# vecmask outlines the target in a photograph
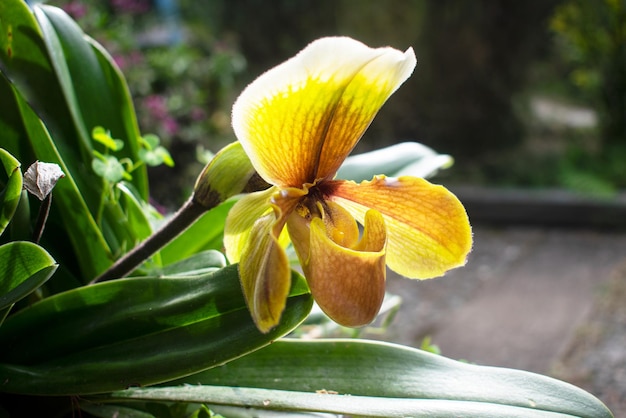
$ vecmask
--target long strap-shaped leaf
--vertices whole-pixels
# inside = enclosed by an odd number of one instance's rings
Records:
[[[50,297],[8,318],[0,331],[0,391],[40,395],[60,395],[101,393],[133,386],[154,384],[182,377],[232,360],[266,345],[290,331],[307,317],[313,302],[302,276],[294,273],[292,277],[293,285],[280,325],[267,334],[260,333],[252,321],[241,292],[236,266],[228,266],[212,273],[193,277],[157,277],[116,280],[73,290]]]
[[[173,402],[206,403],[213,405],[229,405],[238,407],[290,412],[303,411],[312,411],[362,417],[399,418],[411,417],[416,418],[452,418],[461,417],[484,418],[572,418],[572,415],[499,404],[483,402],[430,399],[389,398],[381,397],[332,394],[323,391],[317,392],[300,392],[281,390],[216,386],[188,386],[175,388],[169,387],[159,388],[131,389],[111,394],[112,399],[129,401],[134,400]],[[250,417],[264,416],[253,412]],[[285,418],[292,415],[285,413]],[[276,417],[281,415],[270,415]]]
[[[544,417],[567,416],[598,418],[612,416],[609,410],[597,399],[583,390],[562,381],[524,371],[467,364],[411,348],[386,343],[358,340],[323,340],[315,341],[281,340],[263,349],[223,366],[169,384],[163,388],[135,389],[114,393],[110,399],[162,399],[201,402],[284,410],[300,409],[370,416],[503,417],[539,416]],[[337,395],[319,394],[318,391],[337,393]],[[193,388],[188,385],[203,385]]]
[[[85,150],[92,150],[91,131],[95,126],[104,126],[116,137],[123,139],[126,146],[121,152],[123,156],[138,160],[138,141],[139,133],[132,103],[123,77],[106,52],[92,40],[87,37],[73,20],[59,8],[43,5],[36,5],[33,9],[41,30],[49,56],[65,98],[76,130]],[[147,198],[147,178],[145,170],[139,170],[134,173],[134,183],[144,198]]]
[[[80,190],[66,163],[46,127],[14,86],[8,86],[14,96],[4,98],[12,101],[21,118],[21,122],[12,127],[17,134],[22,133],[27,136],[33,147],[37,152],[38,158],[44,161],[58,164],[66,175],[62,180],[57,183],[54,190],[55,202],[63,216],[64,223],[68,226],[66,230],[74,247],[81,252],[81,256],[76,260],[86,278],[92,278],[110,266],[112,258],[109,248],[102,234],[90,212]],[[0,83],[4,83],[7,79],[1,78]]]

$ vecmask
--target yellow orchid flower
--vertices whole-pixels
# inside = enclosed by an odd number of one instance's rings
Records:
[[[246,195],[232,208],[226,221],[224,241],[227,255],[231,262],[238,262],[243,291],[251,314],[258,328],[265,333],[279,322],[290,287],[290,268],[284,247],[291,239],[314,298],[323,311],[337,323],[347,326],[362,326],[371,322],[379,311],[384,295],[386,265],[405,277],[425,279],[442,275],[449,269],[463,265],[472,244],[471,230],[465,210],[456,197],[444,188],[415,177],[388,178],[382,175],[360,183],[334,179],[337,170],[357,143],[384,102],[411,74],[417,61],[412,49],[402,52],[388,47],[374,49],[344,36],[316,40],[291,59],[261,75],[243,91],[233,106],[232,122],[237,137],[259,175],[272,186],[268,189]],[[363,226],[362,234],[356,221]]]

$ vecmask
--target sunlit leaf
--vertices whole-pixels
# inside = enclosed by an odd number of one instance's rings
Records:
[[[138,143],[139,133],[130,98],[127,94],[127,86],[121,75],[108,56],[90,40],[86,36],[74,21],[61,9],[46,5],[34,5],[33,10],[43,34],[43,38],[70,112],[83,147],[89,154],[92,148],[90,134],[94,127],[101,126],[109,130],[112,137],[121,139],[126,146],[120,151],[119,158],[129,158],[134,161],[138,159],[139,144]],[[140,170],[135,173],[133,183],[143,194],[147,186],[147,176],[145,170]]]
[[[0,379],[3,391],[36,394],[82,394],[108,392],[136,385],[142,386],[171,380],[219,365],[264,346],[290,331],[306,317],[311,308],[312,300],[303,278],[294,272],[293,284],[281,324],[267,334],[259,333],[251,318],[242,295],[236,264],[208,274],[190,277],[152,277],[117,280],[80,288],[50,297],[8,318],[0,329]]]
[[[20,198],[22,187],[22,175],[20,169],[20,162],[4,149],[0,148],[0,163],[3,166],[2,171],[6,176],[7,180],[3,183],[0,179],[0,236],[3,232],[16,211]]]
[[[3,309],[20,300],[38,288],[50,278],[56,269],[57,265],[54,259],[41,247],[31,242],[13,242],[0,246],[0,309]]]
[[[390,177],[397,177],[405,175],[423,178],[428,178],[435,174],[438,170],[447,168],[452,165],[453,161],[449,155],[439,154],[430,148],[416,142],[405,142],[377,150],[348,157],[337,173],[337,178],[358,181],[371,180],[374,175],[384,174]]]
[[[108,149],[114,151],[118,151],[122,149],[124,145],[124,142],[118,139],[112,138],[109,131],[106,131],[102,126],[95,126],[92,131],[92,138],[96,141],[104,145]]]
[[[363,416],[386,417],[406,416],[419,417],[455,417],[459,416],[486,417],[569,417],[608,418],[612,415],[601,402],[590,394],[568,383],[524,371],[467,364],[416,349],[385,343],[360,340],[281,340],[263,349],[228,364],[168,384],[161,388],[132,389],[111,394],[112,399],[158,400],[200,402],[252,407],[264,409],[318,411]]]
[[[225,267],[226,261],[224,254],[215,250],[207,250],[193,255],[181,261],[168,265],[162,269],[162,275],[183,275],[187,276],[203,274]]]

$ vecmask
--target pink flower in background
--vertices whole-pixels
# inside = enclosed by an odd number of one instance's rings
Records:
[[[204,109],[203,109],[199,107],[194,107],[191,111],[190,117],[191,116],[192,121],[200,121],[206,119],[207,115]]]
[[[166,101],[164,97],[159,95],[150,95],[143,100],[143,104],[156,119],[163,120],[169,116],[169,110],[168,112]]]
[[[113,58],[115,62],[122,71],[124,71],[134,66],[141,65],[144,60],[143,54],[139,51],[132,51],[126,54],[113,54]]]
[[[73,19],[79,19],[83,17],[87,12],[87,8],[82,2],[78,1],[71,1],[66,4],[62,7],[64,11],[70,15]]]
[[[162,127],[168,135],[176,135],[180,130],[180,126],[176,119],[170,114],[165,97],[160,95],[150,95],[143,99],[143,105],[148,111],[151,116],[160,123]]]
[[[116,13],[139,14],[148,12],[151,6],[150,1],[146,0],[110,0],[111,7],[112,7]]]
[[[180,128],[179,124],[178,123],[175,119],[169,116],[167,116],[162,122],[162,124],[165,130],[169,135],[173,135],[177,134]]]

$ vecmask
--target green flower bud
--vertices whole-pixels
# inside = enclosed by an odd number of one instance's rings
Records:
[[[200,204],[208,209],[215,207],[229,198],[241,193],[247,193],[267,189],[270,185],[259,176],[250,161],[238,140],[221,149],[205,167],[197,179],[194,189],[193,200]]]

